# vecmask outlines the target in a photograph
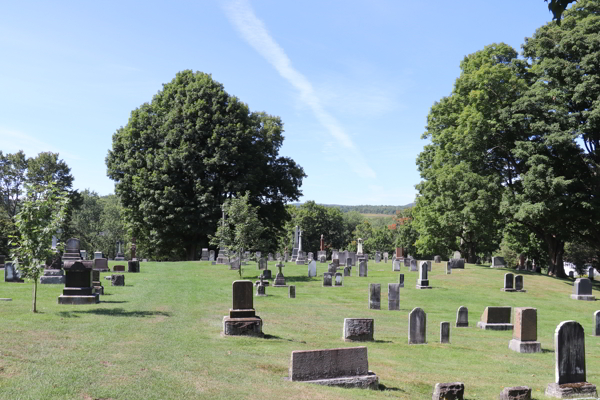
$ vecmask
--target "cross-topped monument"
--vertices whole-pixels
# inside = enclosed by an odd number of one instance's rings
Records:
[[[273,287],[287,287],[286,283],[285,282],[285,278],[282,272],[282,269],[285,265],[281,262],[279,262],[275,267],[279,268],[279,272],[277,274],[274,282]]]

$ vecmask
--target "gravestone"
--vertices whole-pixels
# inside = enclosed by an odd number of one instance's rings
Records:
[[[366,260],[361,260],[359,263],[359,277],[367,277],[368,273],[368,269],[367,262]]]
[[[368,369],[367,347],[356,347],[352,348],[345,348],[302,351],[292,351],[288,380],[331,386],[339,386],[348,388],[379,389],[379,381],[377,376]]]
[[[523,289],[523,279],[524,279],[522,275],[516,275],[515,278],[515,291],[518,292],[525,292],[527,291]]]
[[[513,330],[514,326],[510,323],[511,315],[511,307],[486,307],[481,317],[481,321],[477,322],[477,327],[486,330]]]
[[[399,274],[399,282],[400,288],[404,288],[404,274]]]
[[[588,279],[593,280],[594,280],[595,269],[593,267],[589,267],[588,270]]]
[[[505,387],[499,396],[499,400],[531,400],[531,388],[526,386],[518,386],[516,387]]]
[[[448,322],[441,322],[440,325],[440,343],[450,343],[450,323]]]
[[[408,342],[410,344],[426,344],[426,314],[421,308],[417,307],[410,312],[409,317]]]
[[[491,268],[502,268],[506,267],[506,264],[503,258],[504,257],[492,257],[492,261]]]
[[[105,258],[95,258],[93,261],[93,269],[100,271],[106,272],[109,271],[108,262],[109,261]]]
[[[256,251],[255,254],[256,259],[260,259],[262,254],[261,251]],[[266,263],[266,258],[265,261]]]
[[[400,260],[403,260],[405,268],[406,267],[410,267],[411,264],[410,260],[412,259],[408,258],[404,258]]]
[[[271,262],[274,261],[273,256],[273,254],[272,253],[268,253],[267,260],[267,261]]]
[[[500,290],[507,292],[511,292],[515,291],[514,286],[514,275],[511,273],[506,273],[504,276],[504,287]]]
[[[125,276],[121,274],[113,274],[109,277],[111,277],[111,286],[125,286]]]
[[[262,327],[262,320],[255,313],[253,306],[252,282],[247,280],[237,280],[232,283],[233,301],[233,305],[228,316],[224,316],[223,321],[223,335],[230,335],[263,336]]]
[[[374,341],[374,319],[354,318],[345,318],[344,320],[343,337],[344,341]]]
[[[104,293],[103,289],[104,289],[100,280],[100,271],[92,269],[92,284],[94,289],[94,293],[101,295],[105,294]]]
[[[13,262],[5,262],[4,271],[4,281],[7,282],[14,282],[23,283],[24,281],[25,280],[21,279],[20,273],[16,267],[15,266]]]
[[[462,255],[461,255],[460,251],[455,251],[453,255],[453,259],[462,259]]]
[[[308,266],[308,277],[316,277],[317,275],[316,260],[315,262],[314,260],[310,262]]]
[[[451,274],[452,272],[452,270],[450,262],[446,262],[446,274]]]
[[[267,296],[266,291],[266,285],[260,284],[258,285],[256,285],[256,292],[255,296],[260,297],[265,297]]]
[[[65,278],[64,273],[62,269],[44,269],[44,275],[40,277],[40,284],[65,284]]]
[[[392,270],[395,271],[400,271],[401,269],[400,265],[400,261],[397,259],[392,262],[393,266]]]
[[[140,271],[140,266],[139,261],[128,261],[128,272],[131,273],[139,273]]]
[[[75,238],[71,238],[66,241],[65,249],[62,258],[62,262],[71,261],[76,261],[82,259],[80,252],[80,243],[79,239]]]
[[[338,272],[335,275],[335,281],[334,285],[337,286],[343,286],[343,280],[342,273]]]
[[[287,287],[285,280],[285,278],[282,272],[282,268],[286,266],[281,262],[279,262],[276,266],[279,270],[279,271],[276,275],[275,282],[274,280],[273,287]]]
[[[409,260],[410,264],[410,270],[411,272],[415,272],[418,271],[417,266],[417,260],[415,259],[411,259]]]
[[[346,260],[346,267],[352,267],[353,263],[352,265],[352,259],[351,257],[347,257]]]
[[[217,257],[216,264],[218,265],[222,265],[227,264],[229,260],[228,251],[226,247],[220,246],[220,248]]]
[[[125,259],[124,254],[121,247],[123,245],[123,241],[119,240],[116,243],[118,247],[117,248],[116,257],[115,255],[115,260],[122,261],[126,260]]]
[[[378,251],[376,251],[375,254],[375,263],[380,263],[381,261],[381,253]]]
[[[325,263],[326,261],[326,251],[318,251],[317,256],[320,263]]]
[[[464,400],[464,384],[460,382],[453,382],[449,383],[436,383],[433,393],[432,400]]]
[[[113,267],[113,271],[116,272],[125,272],[125,266],[123,265],[116,265]]]
[[[332,285],[332,274],[329,272],[325,272],[323,275],[323,281],[322,286],[325,287],[331,287]]]
[[[468,308],[464,306],[460,306],[457,311],[457,314],[455,327],[468,327]]]
[[[314,258],[313,252],[309,252],[308,255],[308,262],[311,262]]]
[[[254,285],[256,286],[260,285],[267,286],[267,287],[270,285],[268,281],[263,274],[261,274],[258,281],[255,281]]]
[[[432,269],[432,262],[431,260],[428,260],[420,262],[423,263],[427,263],[427,267],[428,271],[431,271]]]
[[[554,337],[555,351],[555,382],[549,384],[545,392],[546,396],[558,398],[597,398],[596,386],[586,382],[585,347],[585,339],[583,327],[577,321],[563,321],[557,326]]]
[[[63,294],[58,297],[58,304],[94,304],[99,302],[99,295],[94,292],[94,288],[92,282],[92,277],[93,261],[64,261],[65,279],[65,286],[63,290]]]
[[[570,298],[578,300],[595,301],[595,296],[592,295],[592,285],[590,280],[586,278],[578,278],[575,282],[573,288],[573,293]]]
[[[463,269],[465,268],[464,263],[464,259],[450,259],[447,264],[447,268],[454,269]]]
[[[344,276],[347,277],[351,276],[351,266],[348,266],[344,267]]]
[[[263,258],[259,258],[258,261],[258,270],[262,270],[267,269],[267,260]]]
[[[381,290],[381,286],[382,285],[378,284],[371,283],[369,287],[369,308],[371,309],[375,309],[379,310],[380,308]]]
[[[337,272],[338,268],[336,264],[332,263],[331,262],[328,266],[328,272],[332,274],[333,275]],[[338,260],[333,260],[336,261]]]
[[[272,275],[271,270],[267,269],[266,269],[264,270],[263,270],[262,274],[264,277],[264,279],[272,279]]]
[[[209,253],[208,248],[202,248],[201,253],[201,261],[209,261]]]
[[[437,263],[441,263],[441,256],[437,255],[435,256],[434,257],[434,262]]]
[[[594,313],[594,331],[593,335],[596,336],[600,336],[600,310]]]
[[[400,284],[398,283],[389,283],[388,286],[388,310],[399,310],[400,308]]]
[[[103,253],[98,251],[97,251],[95,252],[94,253],[94,259],[99,258],[103,258]]]
[[[296,296],[295,285],[291,285],[289,286],[288,297],[291,298],[295,298]]]
[[[215,252],[214,250],[210,250],[209,253],[209,261],[211,261],[211,262],[215,261]]]
[[[509,349],[522,353],[534,353],[541,352],[541,343],[537,341],[537,309],[528,307],[515,307],[513,338],[509,343]]]
[[[87,258],[87,251],[85,250],[80,250],[80,253],[81,259],[86,260]]]
[[[389,258],[389,254],[388,252],[384,252],[383,254],[384,262],[387,263]]]
[[[423,261],[420,266],[419,277],[417,281],[416,288],[419,289],[430,289],[433,287],[429,286],[428,273],[428,265],[426,261]]]

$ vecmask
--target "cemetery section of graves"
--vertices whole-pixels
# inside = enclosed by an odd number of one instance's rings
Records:
[[[110,272],[100,274],[105,294],[100,296],[100,303],[89,305],[60,305],[56,303],[64,285],[38,285],[38,314],[31,313],[32,283],[0,283],[0,297],[14,299],[0,303],[0,399],[369,399],[430,399],[436,382],[464,382],[466,399],[496,399],[504,387],[525,385],[532,387],[532,398],[543,399],[546,386],[554,380],[554,332],[560,321],[577,320],[585,329],[587,381],[600,385],[600,337],[593,336],[594,313],[599,307],[595,302],[571,300],[573,281],[557,279],[524,271],[510,271],[523,274],[525,292],[502,292],[505,270],[467,264],[465,270],[455,269],[447,276],[444,263],[434,263],[429,276],[431,290],[418,290],[414,287],[419,274],[402,265],[400,272],[392,272],[392,263],[376,263],[370,260],[368,277],[358,277],[357,267],[352,268],[352,277],[344,277],[342,287],[322,287],[322,276],[327,264],[317,263],[317,278],[307,278],[307,267],[288,263],[283,269],[287,285],[296,285],[296,298],[288,299],[288,288],[266,287],[267,297],[254,297],[254,309],[263,321],[264,338],[222,335],[223,321],[232,305],[232,282],[240,277],[226,265],[213,265],[209,262],[141,263],[141,273],[125,273],[125,287],[112,286],[105,278]],[[286,381],[292,351],[367,346],[369,367],[379,378],[382,390],[346,389]],[[537,331],[542,353],[524,354],[509,350],[512,331],[486,331],[475,327],[486,306],[537,307]],[[373,342],[344,342],[341,335],[345,318],[374,318],[375,332]],[[408,345],[408,315],[414,307],[421,307],[427,315],[427,345]],[[405,274],[404,287],[400,289],[400,311],[387,311],[387,283],[397,283],[399,273]],[[369,310],[369,283],[381,283],[381,310]],[[469,309],[469,328],[455,328],[456,312],[461,305]],[[440,324],[443,320],[450,322],[450,344],[439,343]],[[251,261],[243,270],[243,279],[257,280],[260,272]],[[269,262],[269,269],[276,271],[275,262]],[[594,282],[594,294],[600,288]]]

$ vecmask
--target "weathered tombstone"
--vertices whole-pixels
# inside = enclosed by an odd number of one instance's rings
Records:
[[[40,284],[64,284],[65,280],[64,271],[61,269],[44,269],[43,273],[44,275],[40,277]]]
[[[419,289],[430,289],[433,287],[429,286],[428,273],[428,265],[426,261],[423,261],[420,266],[419,277],[417,281],[416,288]]]
[[[229,316],[224,316],[223,321],[223,335],[234,335],[263,336],[262,327],[262,321],[259,317],[255,315],[255,311],[253,307],[252,282],[247,280],[237,280],[232,283],[233,301],[233,306],[230,310]]]
[[[369,319],[345,318],[344,321],[343,337],[344,341],[374,341],[374,319]]]
[[[507,292],[511,292],[515,291],[514,286],[514,275],[511,273],[506,273],[504,276],[504,287],[500,290]]]
[[[201,261],[209,261],[209,253],[208,248],[202,248],[201,253]]]
[[[503,258],[504,257],[492,257],[492,261],[491,268],[502,268],[506,267],[506,264]]]
[[[332,274],[329,272],[327,272],[323,274],[323,281],[322,286],[325,287],[331,287],[332,285]]]
[[[359,277],[366,277],[368,276],[368,272],[367,261],[365,260],[361,260],[359,263]]]
[[[93,261],[93,269],[105,272],[109,271],[108,262],[109,261],[105,258],[95,258]]]
[[[460,382],[452,382],[450,383],[436,383],[433,393],[432,400],[464,400],[464,384]]]
[[[4,281],[7,282],[14,282],[23,283],[24,281],[25,280],[21,279],[20,274],[18,270],[12,262],[5,262],[4,273]]]
[[[271,285],[270,284],[268,281],[269,280],[265,280],[265,276],[262,274],[261,274],[258,281],[255,281],[254,285],[256,286],[260,285],[267,286],[267,287]]]
[[[116,272],[125,272],[125,266],[123,265],[116,265],[113,267],[113,271]]]
[[[350,257],[346,257],[346,267],[351,267],[352,265],[352,258]]]
[[[600,336],[600,310],[594,313],[594,331],[593,335],[596,336]]]
[[[125,286],[125,276],[121,274],[112,274],[111,277],[111,286]]]
[[[71,238],[66,241],[65,249],[62,258],[63,262],[70,261],[76,261],[82,259],[80,252],[80,243],[79,239],[75,238]]]
[[[509,349],[522,353],[534,353],[541,352],[541,343],[537,341],[537,309],[528,307],[515,307],[513,338],[509,343]]]
[[[468,327],[468,308],[464,306],[460,306],[457,311],[457,314],[455,327]]]
[[[261,297],[265,297],[267,296],[266,291],[266,285],[258,284],[260,285],[256,285],[256,292],[255,296]]]
[[[295,285],[290,285],[289,288],[288,297],[291,298],[295,298],[296,294],[295,287]]]
[[[406,267],[410,267],[411,263],[411,259],[409,258],[404,258],[400,260],[403,260],[405,268]]]
[[[99,302],[99,295],[94,292],[92,281],[92,272],[93,266],[92,261],[66,261],[64,264],[65,275],[65,286],[63,290],[63,294],[58,297],[58,304],[93,304]]]
[[[272,279],[272,274],[271,270],[267,269],[265,269],[262,274],[264,277],[264,279]]]
[[[410,344],[426,344],[426,314],[421,308],[417,307],[410,312],[409,317],[408,342]]]
[[[446,262],[446,274],[451,274],[452,272],[452,270],[450,262]]]
[[[586,382],[585,345],[584,329],[577,321],[563,321],[557,326],[554,337],[555,351],[555,382],[549,384],[545,392],[546,396],[558,398],[597,398],[596,386]]]
[[[502,400],[531,400],[531,388],[526,386],[519,386],[515,387],[505,387],[500,394],[499,399]]]
[[[276,266],[279,270],[279,271],[276,275],[275,282],[274,280],[273,287],[287,287],[285,280],[285,278],[282,272],[282,268],[286,265],[281,262],[279,262]]]
[[[486,330],[513,330],[514,326],[510,323],[511,315],[511,307],[486,307],[481,317],[481,321],[477,322],[477,327]]]
[[[315,262],[314,260],[310,262],[308,266],[308,277],[316,277],[317,275],[316,260]]]
[[[100,271],[96,270],[92,270],[92,284],[94,288],[94,293],[96,293],[100,295],[104,295],[103,289],[104,289],[100,280]]]
[[[460,251],[455,251],[453,255],[453,259],[462,259],[462,255],[461,255]]]
[[[326,251],[319,251],[318,254],[318,258],[320,263],[325,263],[326,261]]]
[[[434,257],[434,262],[437,263],[441,263],[441,256],[437,255],[435,256]]]
[[[80,250],[80,253],[81,259],[86,260],[87,258],[87,251],[85,250]]]
[[[328,266],[328,272],[332,274],[333,275],[337,272],[338,268],[336,264],[332,263],[331,262]],[[337,261],[336,259],[335,261]]]
[[[588,270],[588,279],[593,280],[594,280],[595,269],[593,267],[589,267]]]
[[[381,286],[382,285],[378,284],[371,283],[369,287],[369,308],[372,309],[380,309],[381,290]]]
[[[410,259],[410,270],[411,272],[415,272],[418,271],[417,266],[417,260],[415,259]]]
[[[573,288],[573,293],[570,298],[578,300],[595,301],[595,296],[592,295],[592,285],[590,280],[586,278],[578,278],[575,282]]]
[[[388,252],[384,252],[383,255],[384,262],[386,263],[388,262],[389,254]]]
[[[375,263],[380,263],[381,261],[381,253],[378,251],[376,251],[375,256]]]
[[[523,276],[521,275],[516,275],[515,278],[515,291],[518,292],[525,292],[527,291],[523,289]]]
[[[397,259],[392,262],[393,266],[392,270],[395,271],[400,271],[401,269],[400,265],[400,261]]]
[[[214,250],[210,250],[209,253],[209,261],[211,261],[211,262],[215,261],[215,252]]]
[[[267,260],[263,258],[259,258],[258,261],[258,270],[262,270],[267,269]]]
[[[98,251],[94,252],[94,259],[99,258],[104,258],[103,255],[103,254],[104,253]]]
[[[400,308],[400,284],[398,283],[389,283],[388,286],[388,310],[399,310]]]
[[[346,277],[352,276],[351,275],[351,266],[348,266],[344,267],[343,272],[343,276]]]
[[[379,389],[379,381],[377,375],[368,370],[367,347],[357,347],[353,348],[345,348],[305,351],[292,351],[289,372],[289,380],[331,386],[339,386],[348,388]]]
[[[128,272],[131,273],[139,273],[140,271],[140,266],[139,261],[128,261]]]
[[[337,272],[336,274],[335,272],[335,281],[334,285],[337,286],[343,286],[343,277],[341,272]]]
[[[450,323],[448,322],[441,322],[440,325],[440,343],[450,343]]]
[[[447,264],[447,268],[454,269],[463,269],[465,268],[463,259],[450,259]]]

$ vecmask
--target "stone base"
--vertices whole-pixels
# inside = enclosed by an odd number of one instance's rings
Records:
[[[65,284],[66,278],[65,276],[53,275],[55,276],[41,276],[40,279],[40,284]]]
[[[521,341],[517,339],[513,339],[509,341],[509,349],[513,350],[513,351],[521,353],[536,353],[541,352],[541,343],[537,341]]]
[[[58,299],[58,304],[92,304],[99,303],[99,297],[98,293],[93,295],[84,295],[80,296],[68,295],[60,295]]]
[[[596,386],[587,382],[583,382],[579,383],[561,384],[553,383],[548,384],[545,394],[546,396],[551,397],[565,399],[597,399],[597,393]]]
[[[326,379],[315,380],[305,381],[293,381],[298,382],[315,384],[327,386],[334,386],[346,388],[355,388],[377,390],[379,389],[379,381],[377,375],[370,371],[369,371],[368,375],[362,375],[349,377],[345,377]]]
[[[263,337],[264,335],[262,331],[262,321],[260,317],[236,318],[231,318],[228,316],[223,316],[223,335],[240,336],[252,336]]]
[[[578,295],[572,294],[570,295],[571,299],[589,301],[595,301],[595,296],[591,295]]]
[[[297,265],[306,265],[305,261],[303,260],[299,260],[294,263]]]
[[[279,284],[275,284],[273,285],[274,289],[276,287],[281,287],[279,288],[284,287],[289,287],[289,285],[282,284],[284,285]]]
[[[263,280],[263,283],[262,281],[263,286],[270,286],[270,284],[267,280]],[[261,284],[261,283],[260,279],[259,281],[255,281],[255,284],[253,285],[257,286]]]
[[[485,323],[481,321],[477,322],[477,327],[486,330],[500,330],[498,331],[511,330],[511,332],[514,328],[513,324],[507,323]]]
[[[501,291],[508,292],[515,292],[516,290],[512,288],[502,288]]]
[[[432,287],[428,285],[424,286],[417,284],[416,287],[416,289],[432,289]]]

